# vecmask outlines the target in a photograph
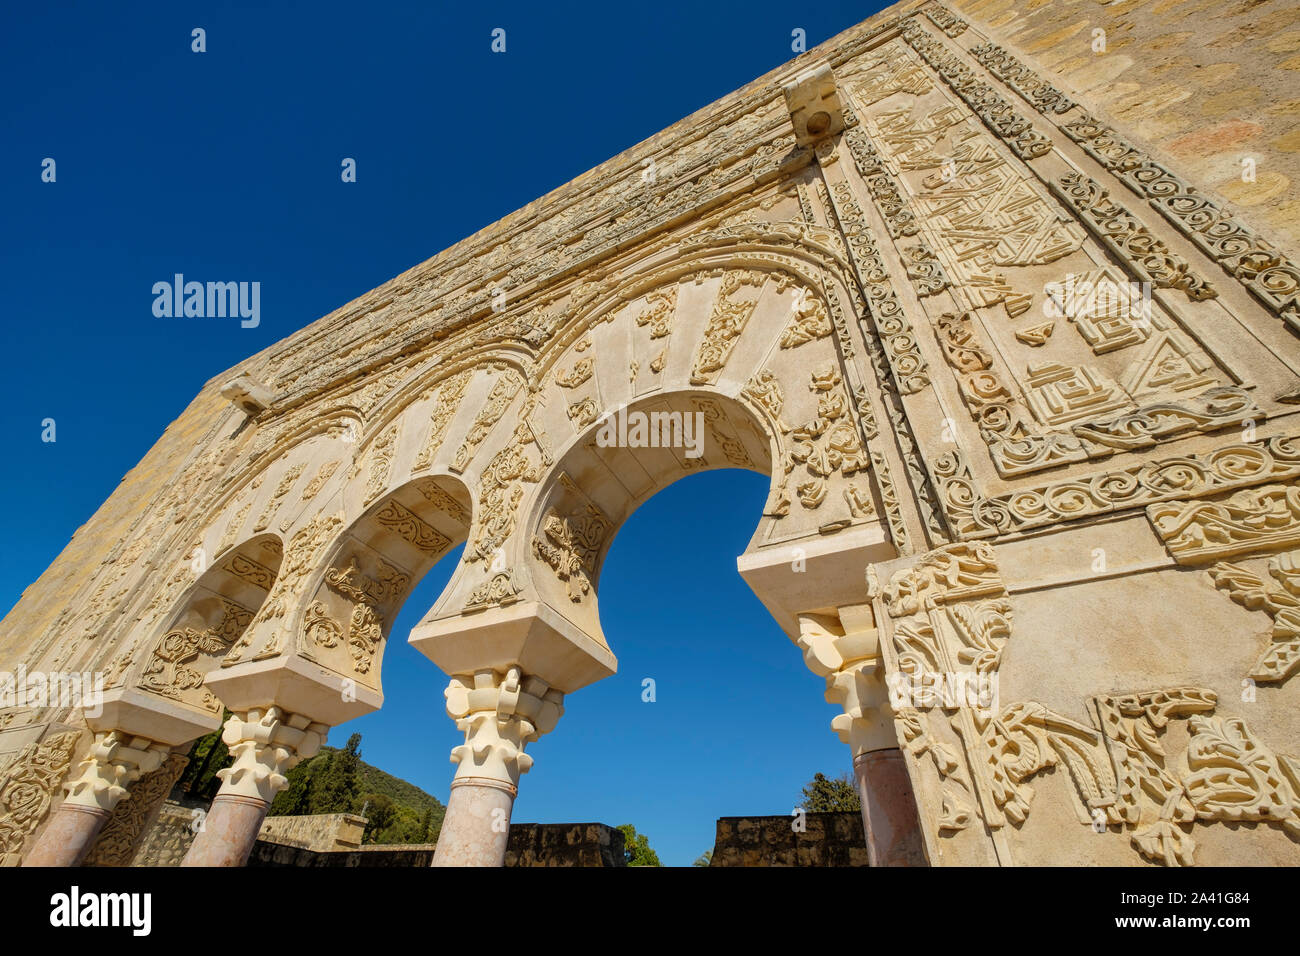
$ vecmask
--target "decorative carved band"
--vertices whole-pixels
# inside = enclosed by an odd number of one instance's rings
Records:
[[[1053,149],[1051,140],[1035,130],[1028,120],[1014,111],[1009,104],[987,83],[980,81],[968,67],[939,41],[921,27],[914,17],[908,17],[902,24],[901,35],[990,129],[1007,143],[1017,157],[1027,161],[1047,154]]]
[[[1246,228],[1218,205],[1123,138],[1112,127],[1086,113],[1060,126],[1062,130],[1093,158],[1149,203],[1184,235],[1294,329],[1300,331],[1300,268],[1258,235]]]
[[[1132,266],[1140,278],[1160,288],[1180,288],[1191,300],[1198,301],[1216,297],[1217,293],[1209,282],[1192,270],[1189,262],[1172,251],[1125,208],[1108,198],[1108,192],[1100,184],[1078,172],[1064,175],[1049,184],[1052,192],[1068,206],[1077,210],[1084,225],[1124,262]]]
[[[1074,107],[1075,103],[1024,65],[1006,50],[990,41],[970,48],[969,52],[992,74],[1012,89],[1038,111],[1044,114],[1064,114]]]

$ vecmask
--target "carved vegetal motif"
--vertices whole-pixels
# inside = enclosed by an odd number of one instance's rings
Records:
[[[899,734],[914,761],[929,756],[937,771],[941,801],[935,828],[955,831],[977,814],[983,819],[1000,863],[1013,862],[1005,828],[1021,826],[1030,814],[1034,792],[1031,778],[1059,764],[1074,794],[1079,823],[1102,832],[1113,826],[1126,831],[1133,846],[1148,860],[1173,865],[1193,863],[1193,824],[1215,822],[1271,822],[1300,835],[1300,763],[1276,754],[1250,733],[1242,720],[1211,716],[1217,701],[1213,691],[1187,686],[1137,694],[1095,696],[1087,702],[1091,728],[1062,716],[1031,700],[1004,705],[994,699],[954,701],[949,694],[917,679],[926,674],[968,674],[984,678],[979,687],[993,687],[1003,653],[1012,637],[1012,608],[1000,579],[992,547],[962,544],[934,551],[912,567],[895,572],[884,588],[871,584],[893,622],[888,648],[892,682],[913,689],[894,710]],[[1172,720],[1188,720],[1189,739],[1182,754],[1168,752],[1163,735]],[[951,733],[934,733],[945,724]],[[959,741],[958,749],[943,741]]]
[[[818,412],[816,417],[790,430],[791,446],[787,456],[781,488],[786,488],[792,474],[799,470],[794,491],[804,508],[812,510],[820,506],[827,495],[827,480],[837,474],[847,477],[869,470],[870,464],[848,411],[848,400],[843,388],[841,376],[832,363],[812,372],[809,388],[818,399]]]
[[[284,474],[271,497],[255,522],[253,528],[254,532],[260,532],[264,530],[270,525],[271,519],[282,502],[305,469],[305,464],[300,463],[292,466]]]
[[[426,479],[415,485],[417,491],[435,507],[461,523],[467,523],[469,518],[467,510],[450,494],[430,479]]]
[[[222,567],[228,573],[264,591],[269,591],[275,580],[276,572],[243,554],[237,552],[230,557]]]
[[[1183,565],[1203,564],[1249,553],[1300,547],[1300,486],[1293,484],[1273,484],[1242,490],[1222,500],[1212,501],[1170,502],[1148,506],[1147,515],[1154,529],[1176,561]]]
[[[250,651],[252,639],[259,624],[283,617],[298,598],[306,579],[315,567],[319,555],[343,524],[342,512],[329,515],[316,515],[293,536],[286,549],[279,574],[269,594],[240,639],[231,648],[221,662],[221,667],[228,667],[240,661]],[[277,632],[266,646],[258,650],[255,660],[280,654],[280,637]]]
[[[540,529],[545,539],[534,536],[532,540],[532,553],[550,566],[560,580],[566,583],[568,596],[575,603],[580,602],[591,590],[591,577],[595,572],[595,562],[613,523],[595,506],[589,503],[576,511],[562,516],[551,510],[544,518]]]
[[[481,561],[492,562],[497,551],[513,531],[517,522],[517,511],[524,495],[524,483],[535,483],[542,478],[544,464],[534,464],[527,451],[527,446],[538,439],[526,417],[516,428],[510,441],[496,453],[484,470],[479,489],[479,510],[476,516],[476,525],[466,546],[463,560],[469,563]]]
[[[229,521],[217,546],[216,553],[220,555],[233,546],[239,539],[239,533],[253,504],[253,500],[264,479],[265,475],[258,475],[250,484],[246,493],[248,498],[245,502]]]
[[[441,383],[434,397],[428,433],[419,453],[414,461],[413,470],[421,470],[430,466],[445,437],[447,429],[459,406],[460,401],[472,376],[472,371],[466,370]]]
[[[762,289],[764,274],[753,270],[733,270],[725,274],[716,295],[711,313],[693,363],[690,381],[696,385],[711,383],[723,367],[752,315],[757,302],[737,297],[741,289],[747,286]]]
[[[173,629],[163,636],[155,646],[138,684],[144,689],[175,700],[185,700],[185,692],[202,688],[205,673],[189,665],[203,655],[210,657],[225,654],[243,633],[253,618],[254,612],[228,599],[222,598],[221,619],[213,626],[206,628],[184,627]],[[203,706],[214,712],[220,712],[220,705],[211,694],[204,694]]]
[[[458,450],[450,466],[451,470],[457,473],[464,471],[478,446],[485,439],[492,428],[503,416],[524,383],[521,375],[513,369],[506,369],[493,385],[487,399]]]
[[[189,762],[185,754],[171,753],[164,761],[161,767],[144,775],[131,786],[130,798],[118,801],[111,816],[84,862],[83,866],[130,866],[148,823],[168,795]]]
[[[378,524],[394,533],[427,555],[433,556],[441,553],[451,545],[450,539],[441,533],[395,499],[389,499],[374,516]]]
[[[796,294],[792,319],[781,335],[779,343],[781,349],[789,349],[828,336],[832,330],[831,322],[824,303],[820,297],[805,287],[800,286]]]
[[[1267,417],[1255,404],[1249,392],[1236,386],[1210,389],[1182,403],[1169,402],[1146,405],[1112,418],[1072,426],[1072,432],[1081,442],[1089,458],[1103,458],[1117,451],[1129,451],[1152,447],[1159,443],[1194,433],[1207,432],[1222,428],[1239,427],[1246,421],[1261,422]]]
[[[503,606],[514,602],[521,589],[514,577],[513,569],[507,569],[490,574],[490,578],[473,590],[465,606],[466,611],[477,610],[492,606]]]
[[[309,483],[305,486],[301,496],[303,500],[309,500],[315,496],[338,468],[342,462],[336,460],[322,464],[316,474]]]
[[[1063,132],[1138,195],[1149,201],[1151,206],[1291,327],[1300,330],[1300,268],[1265,240],[1241,224],[1217,204],[1117,134],[1114,129],[1093,116],[1085,114],[1060,126]]]
[[[325,584],[352,603],[346,633],[323,602],[316,601],[309,606],[304,617],[303,633],[308,644],[323,648],[335,648],[345,640],[351,656],[353,669],[358,674],[369,674],[384,635],[385,619],[378,608],[396,603],[410,585],[410,576],[399,569],[379,560],[378,577],[372,577],[361,570],[354,555],[345,566],[330,569],[325,576]]]
[[[742,393],[760,407],[766,410],[782,433],[790,429],[781,419],[781,413],[784,406],[784,390],[775,375],[769,369],[761,369],[749,380]]]
[[[587,356],[580,359],[567,371],[563,369],[557,370],[555,377],[556,384],[564,388],[572,389],[580,386],[590,380],[594,371],[594,357]]]
[[[588,397],[568,405],[567,416],[573,423],[576,431],[581,431],[597,420],[599,413],[599,407],[594,398]]]
[[[945,515],[958,534],[967,539],[987,537],[1014,529],[1026,529],[1168,500],[1194,498],[1300,475],[1300,445],[1295,437],[1285,436],[1259,442],[1235,443],[1207,453],[1158,459],[1116,470],[991,497],[980,495],[960,450],[941,454],[933,463]]]
[[[1181,289],[1191,300],[1198,301],[1217,297],[1217,292],[1208,281],[1192,270],[1189,262],[1169,249],[1166,244],[1151,234],[1141,221],[1121,205],[1109,198],[1108,191],[1095,181],[1076,171],[1062,176],[1050,184],[1053,193],[1080,213],[1081,220],[1106,246],[1133,269],[1141,280],[1152,283],[1155,287]]]
[[[70,768],[80,735],[79,731],[66,731],[52,736],[43,741],[30,743],[6,770],[6,775],[0,783],[0,866],[16,865],[27,839],[46,816],[59,786]]]
[[[1216,586],[1227,592],[1234,601],[1249,609],[1265,611],[1273,620],[1269,643],[1248,676],[1259,682],[1276,682],[1285,680],[1300,667],[1300,551],[1290,551],[1271,558],[1266,566],[1271,582],[1241,566],[1222,561],[1209,570]]]
[[[935,253],[923,242],[915,245],[903,247],[904,263],[907,275],[912,282],[919,296],[924,297],[937,294],[949,286],[949,280]]]
[[[930,3],[923,10],[927,17],[948,36],[955,38],[961,36],[967,28],[967,22],[959,18],[947,9],[936,3]]]
[[[382,494],[387,486],[396,449],[399,426],[394,424],[376,440],[369,453],[369,470],[363,503],[369,505]]]
[[[1048,154],[1052,148],[1051,140],[1035,130],[1030,122],[1018,113],[987,83],[982,82],[966,65],[919,25],[914,17],[908,17],[902,24],[901,35],[984,123],[987,127],[1005,141],[1014,153],[1022,160],[1029,160]]]
[[[720,405],[715,400],[694,398],[690,401],[694,409],[704,415],[703,419],[713,445],[721,449],[728,462],[733,466],[751,469],[757,467],[749,455],[741,438],[725,415]]]
[[[667,336],[671,333],[677,300],[677,289],[675,285],[666,289],[653,292],[645,296],[645,308],[637,314],[635,322],[639,326],[649,326],[651,340]]]
[[[989,41],[970,48],[970,53],[992,74],[1011,88],[1042,114],[1063,114],[1068,112],[1076,105],[1059,90],[1049,84],[1003,48]]]

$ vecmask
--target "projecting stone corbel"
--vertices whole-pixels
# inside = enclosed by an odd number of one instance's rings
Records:
[[[845,127],[844,113],[835,77],[829,66],[823,65],[801,75],[784,86],[785,97],[795,132],[797,145],[802,147],[811,146],[819,141],[842,131]]]
[[[270,406],[274,396],[270,388],[246,374],[242,374],[226,383],[221,390],[221,394],[251,417],[255,416]]]

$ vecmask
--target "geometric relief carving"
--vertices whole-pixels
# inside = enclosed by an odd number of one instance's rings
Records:
[[[1061,314],[1073,322],[1094,353],[1102,354],[1146,341],[1152,327],[1150,298],[1143,296],[1136,283],[1127,283],[1112,269],[1104,268],[1077,275],[1070,273],[1063,282],[1048,283],[1044,289]]]
[[[1132,403],[1126,393],[1102,374],[1086,366],[1068,366],[1053,361],[1028,366],[1027,392],[1026,398],[1036,417],[1046,425],[1055,426],[1131,407]]]
[[[1069,254],[1081,247],[1085,232],[1069,217],[1042,198],[1027,176],[1006,163],[985,136],[961,124],[963,119],[948,106],[917,115],[912,110],[898,110],[872,119],[880,144],[893,161],[908,168],[941,170],[949,163],[952,176],[933,173],[924,180],[925,191],[914,200],[927,226],[947,255],[954,282],[968,287],[984,306],[1005,302],[1013,316],[1028,308],[1027,297],[1014,293],[999,270],[1004,267],[1048,264]],[[942,150],[938,144],[951,128],[951,143]],[[918,135],[918,128],[929,135]]]
[[[930,91],[933,86],[927,71],[922,65],[907,57],[898,41],[892,41],[880,48],[871,59],[860,67],[861,78],[855,75],[850,89],[854,99],[862,106],[868,106],[895,93],[902,92],[920,96]]]
[[[1211,361],[1184,336],[1171,331],[1158,334],[1125,372],[1121,380],[1122,387],[1137,399],[1169,390],[1182,391],[1218,384]]]

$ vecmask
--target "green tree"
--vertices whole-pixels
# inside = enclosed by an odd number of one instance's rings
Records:
[[[625,837],[624,852],[627,866],[651,866],[658,867],[662,866],[656,852],[650,847],[646,836],[637,833],[634,826],[630,824],[625,824],[618,827]]]
[[[363,843],[387,842],[376,838],[380,833],[388,829],[397,817],[397,810],[391,798],[385,795],[376,793],[369,793],[363,798],[361,811],[368,819],[363,838]]]
[[[810,812],[860,811],[861,807],[858,793],[846,774],[833,778],[828,778],[818,771],[814,777],[802,790],[803,799],[799,806]]]
[[[355,733],[350,736],[344,749],[333,753],[327,766],[321,771],[319,781],[313,783],[313,789],[318,796],[312,803],[312,813],[354,812],[357,807],[359,792],[360,749],[361,734]]]
[[[710,866],[713,855],[713,849],[709,849],[702,854],[694,861],[692,865],[698,867],[706,867]]]

